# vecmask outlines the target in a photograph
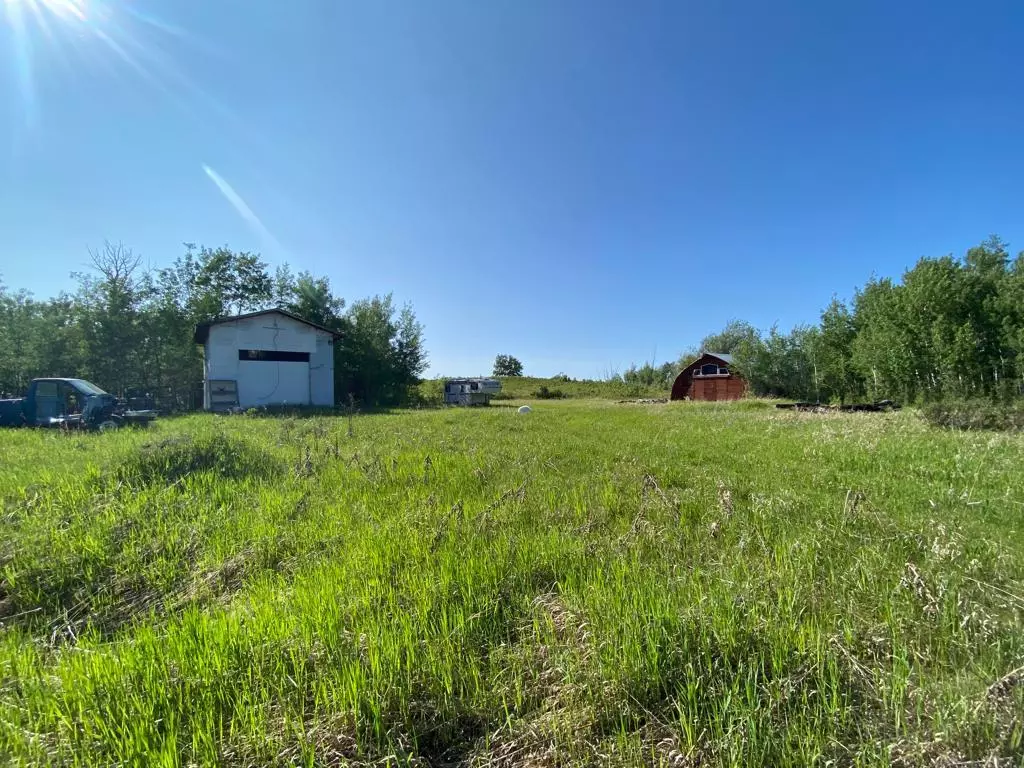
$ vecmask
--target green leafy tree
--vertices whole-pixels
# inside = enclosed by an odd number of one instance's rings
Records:
[[[867,392],[872,398],[891,397],[912,400],[917,391],[918,365],[913,336],[908,329],[906,314],[899,287],[886,278],[870,280],[854,297],[854,319],[857,335],[853,344],[853,364],[866,383]]]
[[[997,388],[999,394],[1005,398],[1024,393],[1024,252],[1021,252],[1011,264],[999,286],[999,290],[995,303],[996,307],[995,312],[1000,322],[999,336],[1000,340],[1000,378]]]
[[[324,277],[315,277],[308,272],[300,272],[290,288],[288,299],[284,304],[283,308],[313,323],[334,329],[339,328],[345,301],[333,295],[328,279]]]
[[[771,396],[816,400],[820,393],[812,351],[816,343],[817,328],[797,327],[787,334],[773,326],[765,336],[756,333],[743,339],[733,351],[735,368],[746,378],[755,394]]]
[[[678,371],[674,363],[665,363],[659,366],[649,363],[644,363],[641,367],[631,366],[622,376],[622,380],[628,384],[656,388],[666,389],[670,388]]]
[[[77,313],[82,343],[81,365],[79,371],[69,370],[60,375],[83,375],[112,392],[121,394],[128,387],[139,385],[145,368],[140,355],[144,339],[141,317],[151,292],[150,282],[142,276],[141,258],[124,245],[106,242],[101,250],[90,251],[91,272],[75,274],[80,284],[73,303],[66,308],[69,314]]]
[[[408,399],[411,387],[417,383],[428,363],[423,341],[423,330],[409,305],[397,310],[389,294],[355,301],[345,314],[341,326],[341,337],[335,342],[335,396],[344,402],[350,395],[365,406],[399,405]]]
[[[293,294],[296,280],[295,276],[288,264],[284,263],[276,267],[274,273],[272,280],[272,295],[271,302],[274,307],[285,309],[293,302],[294,298]]]
[[[704,337],[701,343],[701,352],[716,352],[728,354],[732,354],[745,344],[755,343],[759,336],[757,330],[747,322],[739,320],[730,320],[722,331]]]
[[[861,392],[862,382],[853,365],[852,354],[856,332],[853,316],[848,307],[835,297],[821,314],[819,330],[811,356],[816,366],[818,385],[823,396],[830,399],[837,399],[841,402]]]
[[[504,354],[498,354],[495,359],[493,369],[493,375],[499,377],[518,377],[523,375],[523,363],[512,355]]]
[[[198,249],[194,244],[185,243],[186,251],[171,267],[161,271],[161,281],[174,291],[176,301],[192,319],[200,321],[269,308],[275,297],[275,281],[270,277],[268,265],[257,255],[245,252],[235,252],[225,247],[214,249],[203,247]]]
[[[32,376],[46,364],[47,341],[53,342],[56,347],[59,324],[48,322],[46,302],[37,302],[26,291],[11,291],[0,285],[0,392],[12,396],[21,395]]]
[[[417,383],[429,364],[424,338],[424,327],[417,319],[411,306],[406,303],[399,312],[397,322],[397,330],[393,342],[393,354],[394,366],[399,378],[399,386],[409,387]]]

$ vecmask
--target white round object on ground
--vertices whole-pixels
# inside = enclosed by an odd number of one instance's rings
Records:
[[[532,408],[528,405],[524,405],[519,407],[517,412],[520,414],[527,414],[532,412]]]

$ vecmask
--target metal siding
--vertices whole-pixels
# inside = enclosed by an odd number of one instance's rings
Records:
[[[335,405],[334,392],[334,356],[333,337],[324,331],[316,330],[316,351],[311,355],[310,364],[310,391],[312,404],[319,406],[331,406]]]
[[[278,314],[271,314],[244,319],[233,323],[225,323],[218,327],[235,329],[235,349],[258,349],[303,352],[313,354],[316,350],[316,340],[317,330],[307,325]]]
[[[211,327],[206,349],[207,355],[206,375],[208,380],[213,379],[238,379],[238,359],[236,339],[236,334],[234,326],[225,324]]]
[[[270,314],[215,324],[210,329],[206,347],[206,379],[233,379],[238,381],[239,406],[243,408],[280,404],[308,405],[311,400],[310,363],[253,361],[238,361],[238,349],[258,349],[309,353],[312,360],[317,351],[317,336],[323,332],[305,324],[279,314]],[[333,355],[329,362],[331,404],[333,404]],[[318,396],[324,396],[325,384],[318,392]]]
[[[203,408],[208,411],[211,407],[211,399],[209,382],[210,378],[210,345],[209,340],[203,345],[204,361],[203,403]]]
[[[239,361],[238,390],[239,404],[242,409],[270,405],[308,405],[310,401],[309,394],[309,362],[283,362]]]
[[[197,324],[193,337],[196,344],[205,344],[211,328],[217,325],[225,323],[235,323],[252,318],[264,318],[272,316],[287,318],[304,326],[325,332],[333,338],[339,335],[336,331],[311,322],[280,308],[265,310],[220,318]]]

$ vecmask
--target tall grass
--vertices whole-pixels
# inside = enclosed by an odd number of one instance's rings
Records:
[[[505,409],[424,411],[356,417],[350,436],[346,418],[193,417],[160,422],[150,431],[82,436],[20,430],[0,435],[0,574],[0,753],[17,765],[811,765],[1019,764],[1024,730],[1024,529],[1024,436],[948,432],[926,427],[909,414],[810,415],[723,404],[622,405],[563,401],[540,405],[526,418]]]

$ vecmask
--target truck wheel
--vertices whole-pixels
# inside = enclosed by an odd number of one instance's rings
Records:
[[[98,431],[102,432],[113,431],[118,429],[119,425],[114,419],[108,419],[101,422],[97,427]]]

